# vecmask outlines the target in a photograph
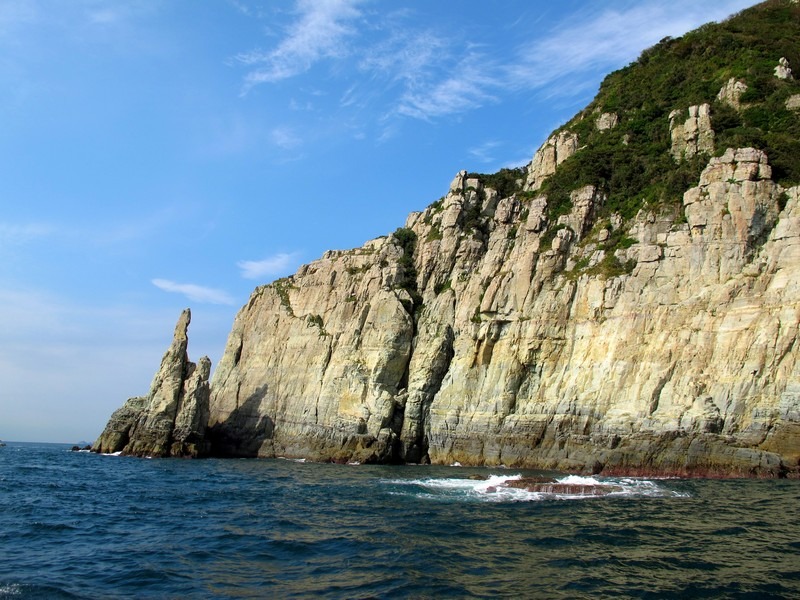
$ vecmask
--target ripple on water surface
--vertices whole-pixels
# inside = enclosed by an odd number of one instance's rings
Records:
[[[544,598],[605,597],[800,597],[799,527],[800,481],[721,481],[586,477],[489,469],[323,465],[282,460],[177,461],[136,459],[67,452],[63,446],[11,444],[0,451],[0,598],[327,597],[513,597]]]

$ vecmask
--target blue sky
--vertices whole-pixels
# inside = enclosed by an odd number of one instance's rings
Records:
[[[590,101],[604,75],[633,61],[645,47],[753,5],[751,0],[529,1],[243,0],[1,0],[0,7],[0,435],[1,439],[70,442],[95,439],[109,416],[127,397],[146,393],[182,308],[192,307],[189,356],[194,360],[206,353],[217,363],[235,314],[254,287],[290,273],[329,249],[354,247],[403,225],[406,215],[440,198],[458,170],[490,172],[527,163],[548,134]]]

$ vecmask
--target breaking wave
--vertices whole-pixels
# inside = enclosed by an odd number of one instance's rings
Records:
[[[686,494],[670,490],[653,480],[636,478],[602,478],[572,475],[556,477],[525,477],[521,474],[509,475],[497,475],[450,478],[396,479],[384,481],[392,488],[389,493],[433,500],[454,500],[496,502],[517,502],[551,500],[582,500],[601,497],[685,497]]]

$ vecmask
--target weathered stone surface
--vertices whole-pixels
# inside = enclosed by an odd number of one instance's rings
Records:
[[[554,173],[557,166],[574,154],[578,148],[578,136],[570,131],[562,131],[548,139],[536,152],[529,167],[526,183],[526,189],[534,191],[540,189],[545,179]]]
[[[407,290],[393,287],[400,279],[398,260],[404,251],[390,238],[383,238],[353,252],[329,253],[328,257],[302,268],[298,274],[282,283],[259,288],[236,318],[227,348],[214,374],[209,426],[215,453],[228,455],[259,456],[301,456],[319,459],[373,461],[385,458],[399,431],[393,420],[401,412],[414,328],[410,313],[414,304]]]
[[[800,94],[794,94],[789,97],[786,101],[785,105],[788,110],[800,110]]]
[[[785,57],[780,57],[778,65],[774,69],[774,73],[775,77],[785,80],[793,79],[792,69],[790,67],[788,61]]]
[[[732,77],[726,83],[720,90],[717,96],[718,101],[728,104],[738,110],[741,108],[740,98],[743,93],[747,90],[747,86],[744,82]]]
[[[93,445],[94,451],[100,453],[115,453],[123,450],[130,440],[129,432],[131,428],[143,411],[147,401],[147,397],[131,397],[123,405],[112,414],[102,434]]]
[[[688,118],[682,120],[687,113],[677,110],[673,111],[669,116],[669,122],[670,134],[672,142],[671,153],[676,160],[680,160],[684,158],[689,158],[699,153],[705,153],[710,154],[714,152],[714,132],[711,126],[710,109],[710,104],[703,104],[698,106],[691,106],[688,110]]]
[[[151,455],[282,456],[342,462],[400,462],[527,467],[610,474],[705,476],[800,476],[800,186],[785,189],[774,180],[769,155],[755,148],[716,148],[709,104],[689,105],[713,86],[708,103],[724,80],[741,67],[712,60],[684,72],[708,73],[711,79],[684,86],[674,70],[658,75],[661,53],[706,61],[696,41],[709,38],[706,32],[684,42],[664,41],[634,64],[606,80],[595,102],[550,137],[537,151],[524,173],[510,170],[492,177],[459,172],[439,201],[407,218],[404,228],[349,251],[330,251],[288,277],[256,289],[237,315],[223,355],[209,385],[210,362],[190,363],[186,354],[189,313],[183,314],[148,395],[130,400],[113,416],[94,449]],[[782,182],[793,176],[790,141],[776,127],[794,115],[780,113],[768,132],[757,126],[768,110],[796,89],[774,78],[748,106],[742,105],[744,83],[731,78],[716,96],[726,140],[758,139],[760,129]],[[591,493],[579,480],[520,482],[526,489],[560,493]],[[736,45],[750,28],[733,25],[721,38]],[[755,67],[762,63],[767,44],[754,44]],[[778,2],[753,11],[778,10],[784,23],[788,13]],[[775,75],[790,78],[789,64],[782,58]],[[744,110],[738,132],[735,114],[720,102]],[[785,104],[795,111],[795,96]]]
[[[800,475],[800,188],[783,189],[773,181],[767,155],[759,150],[742,147],[710,159],[697,184],[683,195],[683,215],[643,211],[627,225],[618,215],[597,224],[597,209],[605,200],[590,186],[575,190],[571,212],[549,223],[546,197],[496,198],[461,172],[442,201],[409,216],[406,226],[416,234],[415,246],[384,236],[351,251],[330,251],[292,276],[257,289],[237,316],[209,393],[207,358],[194,365],[186,358],[188,312],[183,314],[147,397],[131,399],[114,414],[94,450],[152,455],[285,456],[344,462],[418,462],[508,465],[602,473],[763,476]],[[628,269],[609,276],[595,271],[609,252]],[[607,246],[622,233],[630,241],[621,247]]]
[[[604,200],[603,196],[597,190],[594,186],[589,185],[578,189],[572,192],[570,196],[572,207],[570,213],[559,217],[557,224],[566,226],[577,235],[578,239],[581,240],[591,227],[593,223],[595,214]]]
[[[600,131],[605,131],[613,128],[617,125],[619,121],[619,116],[615,113],[601,113],[595,121],[596,128]]]
[[[185,376],[173,428],[170,455],[175,456],[201,456],[208,453],[209,446],[205,438],[205,431],[209,415],[209,407],[210,389],[209,380],[211,368],[211,362],[208,357],[204,356],[199,359],[198,364],[187,363]]]
[[[590,187],[575,191],[572,209],[545,248],[546,198],[484,200],[481,232],[466,220],[481,187],[460,172],[443,201],[409,217],[407,224],[417,235],[412,288],[398,266],[405,250],[391,237],[374,239],[358,250],[332,252],[300,269],[294,276],[257,289],[238,315],[212,384],[207,437],[213,454],[228,456],[291,456],[322,460],[368,462],[399,461],[514,465],[612,473],[658,473],[688,475],[778,475],[796,472],[800,453],[800,368],[795,348],[800,320],[800,213],[797,188],[785,191],[772,181],[766,154],[755,149],[732,149],[710,160],[697,185],[684,195],[685,223],[652,213],[641,213],[627,232],[638,243],[614,254],[636,265],[631,273],[610,277],[570,274],[578,255],[590,255],[597,265],[620,218],[592,233],[596,207],[604,201]],[[151,403],[165,397],[173,379],[164,375],[151,393]],[[120,438],[131,418],[117,414],[108,427]],[[175,424],[202,421],[176,411]],[[151,422],[144,410],[134,425]],[[779,214],[779,196],[789,198]]]
[[[96,452],[109,453],[119,452],[140,456],[199,456],[207,453],[208,447],[205,437],[205,427],[208,417],[210,361],[207,357],[200,358],[199,366],[189,361],[187,351],[188,340],[187,331],[192,315],[187,308],[181,315],[176,325],[172,343],[162,359],[161,365],[154,378],[148,396],[129,399],[124,406],[113,414],[106,428],[92,447]]]
[[[603,496],[614,493],[621,492],[623,487],[611,484],[592,484],[570,483],[561,483],[554,480],[541,479],[537,478],[521,478],[509,480],[503,483],[502,487],[521,489],[535,493],[577,496]]]

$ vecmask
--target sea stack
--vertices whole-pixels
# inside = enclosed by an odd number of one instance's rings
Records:
[[[205,440],[205,429],[208,416],[210,361],[205,355],[195,364],[189,360],[187,351],[188,341],[187,331],[191,320],[191,311],[187,308],[182,313],[176,325],[172,342],[162,359],[160,367],[153,380],[147,396],[131,398],[112,415],[104,431],[92,447],[95,452],[158,457],[170,456],[181,457],[195,457],[207,454],[208,446]]]

